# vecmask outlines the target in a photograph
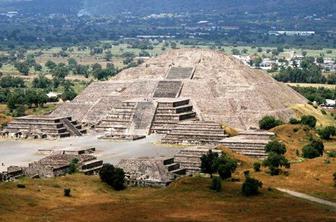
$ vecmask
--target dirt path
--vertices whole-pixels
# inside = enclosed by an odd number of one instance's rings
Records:
[[[313,202],[328,206],[332,207],[332,208],[336,209],[336,203],[334,202],[333,202],[318,198],[302,193],[286,189],[279,188],[275,188],[280,191],[288,194],[295,197],[307,200]]]

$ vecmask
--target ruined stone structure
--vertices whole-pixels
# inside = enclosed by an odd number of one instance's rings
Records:
[[[80,136],[86,133],[86,129],[83,129],[82,125],[75,121],[70,117],[62,117],[40,116],[26,116],[24,117],[15,118],[12,122],[10,122],[7,127],[3,133],[8,134],[6,135],[22,138],[61,138],[71,136]]]
[[[33,178],[44,178],[55,177],[64,175],[69,172],[71,161],[76,160],[78,161],[76,165],[78,170],[86,175],[90,175],[95,174],[99,172],[103,165],[103,161],[98,159],[93,155],[85,153],[91,152],[92,148],[84,150],[75,150],[65,149],[64,151],[58,150],[43,158],[38,161],[33,162],[28,164],[28,166],[12,166],[8,167],[7,171],[2,173],[3,177],[3,180],[11,180],[16,179],[23,176],[27,176]]]
[[[265,153],[265,148],[266,144],[270,141],[275,134],[271,132],[266,131],[262,131],[250,130],[249,131],[245,131],[239,132],[238,136],[227,138],[220,141],[219,144],[221,144],[241,154],[257,158],[265,158],[267,155],[266,151]]]
[[[201,157],[209,152],[209,150],[212,150],[212,152],[217,152],[220,156],[221,152],[221,151],[216,149],[215,147],[208,147],[200,146],[202,147],[197,146],[193,147],[189,147],[184,149],[182,149],[174,156],[174,162],[179,164],[181,168],[185,169],[186,170],[186,174],[189,174],[200,173],[201,169]]]
[[[179,163],[175,163],[173,158],[166,159],[162,158],[153,159],[151,158],[137,158],[135,159],[124,159],[119,162],[118,167],[122,168],[125,171],[127,184],[131,186],[141,186],[162,187],[166,186],[179,176],[186,173],[185,169],[181,168],[180,167]]]

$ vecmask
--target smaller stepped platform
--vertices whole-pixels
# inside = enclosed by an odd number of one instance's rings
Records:
[[[250,131],[252,130],[248,131],[239,132],[239,135],[234,137],[224,139],[219,143],[229,148],[238,153],[256,158],[262,158],[260,159],[267,157],[267,153],[265,152],[265,148],[266,144],[270,141],[272,136],[274,136],[274,133],[266,131]]]
[[[189,99],[182,98],[176,99],[166,99],[162,98],[157,100],[158,103],[156,112],[153,121],[150,132],[160,134],[165,134],[171,131],[176,125],[182,121],[191,120],[195,120],[197,119],[195,110],[193,112],[193,106]]]
[[[216,153],[221,154],[221,150],[216,150],[215,147],[201,147],[197,146],[195,147],[191,147],[180,150],[174,157],[174,162],[179,164],[181,168],[185,169],[186,170],[186,174],[191,175],[189,174],[199,173],[201,170],[201,157],[209,152],[209,150],[212,150],[212,152],[218,152]]]
[[[118,134],[112,133],[108,133],[102,136],[98,137],[98,139],[110,140],[125,141],[133,141],[143,139],[147,137],[144,135],[140,135],[124,134]]]
[[[180,176],[185,175],[186,171],[185,169],[181,168],[179,163],[175,163],[173,158],[154,158],[145,157],[141,158],[124,159],[119,162],[118,167],[122,168],[125,172],[126,176],[126,182],[131,186],[160,187],[164,187]]]
[[[22,138],[35,138],[33,139],[42,138],[60,138],[72,136],[80,136],[86,133],[87,131],[81,124],[74,120],[70,117],[63,117],[41,116],[26,116],[24,117],[15,118],[12,122],[10,122],[7,127],[3,133],[13,137]]]
[[[203,145],[207,145],[205,144],[214,145],[219,144],[220,141],[229,136],[225,134],[225,133],[220,124],[212,122],[202,121],[186,121],[178,123],[171,131],[170,130],[167,134],[161,141],[162,143],[169,144],[182,144]]]

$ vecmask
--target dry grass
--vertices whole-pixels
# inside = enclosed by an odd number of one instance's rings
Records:
[[[315,108],[311,105],[307,104],[296,104],[291,107],[296,113],[296,115],[300,118],[304,115],[310,115],[314,116],[317,120],[317,125],[319,126],[323,126],[336,125],[336,121],[335,120],[330,114],[331,113],[325,114],[327,115],[322,114],[321,109],[317,108]]]
[[[286,83],[287,85],[292,86],[308,87],[314,87],[316,88],[323,87],[331,89],[335,89],[336,85],[334,84],[323,84],[307,83]]]
[[[275,191],[270,191],[263,189],[261,195],[250,198],[243,197],[240,193],[240,182],[223,182],[223,191],[219,193],[209,190],[210,178],[190,177],[182,178],[165,189],[143,188],[130,188],[121,192],[115,192],[100,182],[98,177],[88,177],[81,175],[73,175],[54,179],[42,180],[25,180],[21,182],[27,185],[26,189],[17,189],[14,182],[0,185],[0,221],[83,221],[272,221],[336,221],[335,213],[323,207],[290,197]],[[71,187],[73,196],[69,198],[63,197],[63,187]]]

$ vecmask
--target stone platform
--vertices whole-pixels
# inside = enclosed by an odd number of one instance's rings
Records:
[[[129,186],[140,186],[161,187],[165,187],[178,177],[186,173],[185,169],[181,168],[179,163],[175,163],[173,158],[158,158],[154,159],[145,157],[141,158],[127,159],[121,160],[117,166],[121,168],[125,171],[126,175],[126,180]]]
[[[265,151],[265,147],[267,143],[271,140],[272,136],[274,136],[274,133],[266,131],[256,130],[251,130],[247,131],[243,131],[239,132],[238,136],[236,136],[229,138],[224,139],[220,141],[220,144],[225,146],[229,148],[238,153],[256,158],[264,158],[268,155]]]
[[[190,147],[183,149],[178,153],[174,156],[174,162],[179,163],[180,167],[185,169],[188,175],[196,173],[200,173],[201,169],[201,160],[200,158],[204,155],[205,155],[211,150],[216,153],[221,154],[221,150],[216,150],[215,146],[211,147],[197,146],[193,147]]]
[[[184,144],[186,145],[191,144],[198,145],[211,144],[215,145],[219,143],[219,141],[229,136],[225,134],[224,129],[221,128],[220,124],[212,122],[202,121],[184,121],[186,122],[181,122],[175,125],[166,135],[161,141],[162,143],[171,144]]]
[[[72,136],[80,136],[87,132],[80,123],[74,120],[70,117],[63,117],[41,116],[26,116],[24,117],[15,118],[12,122],[11,121],[2,133],[13,137],[22,138],[60,138]]]

